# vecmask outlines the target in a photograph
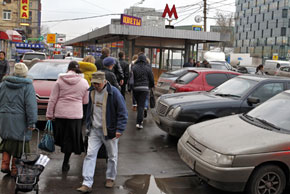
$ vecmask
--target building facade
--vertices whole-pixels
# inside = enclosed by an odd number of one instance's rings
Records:
[[[21,19],[20,16],[20,6],[21,0],[0,0],[0,31],[12,30],[16,30],[17,31],[23,36],[26,38],[37,38],[40,36],[41,16],[41,0],[29,0],[29,19]]]
[[[258,57],[264,59],[272,59],[273,57],[278,55],[280,60],[289,60],[290,46],[290,36],[289,32],[290,24],[290,14],[289,10],[290,2],[289,0],[236,0],[236,11],[235,34],[235,53],[250,53],[252,57]]]

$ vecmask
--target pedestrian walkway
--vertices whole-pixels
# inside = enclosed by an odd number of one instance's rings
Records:
[[[135,124],[136,120],[136,112],[131,111],[131,102],[127,102],[128,106],[129,116],[127,129],[120,140],[119,151],[118,174],[115,187],[111,189],[104,188],[106,167],[106,163],[105,159],[98,159],[95,174],[95,180],[92,193],[111,194],[115,193],[120,194],[137,193],[143,188],[141,184],[147,185],[147,190],[151,190],[148,194],[161,193],[159,187],[165,188],[168,180],[162,178],[174,177],[193,174],[179,158],[176,149],[177,140],[169,137],[155,125],[150,113],[144,123],[144,129],[140,130],[136,130]],[[71,167],[68,173],[63,173],[61,169],[63,159],[63,155],[57,146],[56,150],[53,154],[44,152],[51,160],[44,170],[40,177],[39,188],[41,194],[66,194],[79,193],[75,190],[81,185],[82,179],[82,165],[85,154],[84,153],[80,156],[72,155],[70,163]],[[14,193],[14,189],[15,181],[10,177],[0,173],[0,194],[9,194]],[[36,132],[34,132],[30,147],[36,149]],[[190,178],[186,181],[197,181]],[[127,101],[132,100],[128,95]],[[184,177],[179,180],[184,182]],[[179,192],[185,194],[187,192]],[[140,192],[145,194],[147,192]]]

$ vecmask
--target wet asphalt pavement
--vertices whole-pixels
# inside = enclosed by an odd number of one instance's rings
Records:
[[[232,194],[223,191],[217,190],[205,184],[200,184],[198,179],[194,174],[181,160],[178,155],[176,145],[178,140],[168,136],[156,126],[150,113],[144,122],[144,129],[140,130],[136,130],[135,126],[136,112],[131,111],[131,102],[127,99],[129,114],[129,118],[126,133],[120,138],[119,149],[118,174],[114,188],[110,189],[104,188],[106,165],[105,159],[98,159],[95,174],[95,180],[92,193],[96,194]],[[54,153],[39,152],[46,154],[51,160],[45,168],[40,177],[39,184],[39,193],[44,194],[67,194],[80,193],[75,190],[82,184],[82,165],[85,154],[79,155],[72,155],[70,162],[71,167],[69,173],[63,173],[61,170],[63,155],[57,146]],[[0,172],[0,194],[14,194],[15,180],[9,176],[5,176]],[[31,142],[31,148],[36,148],[37,134],[35,131]],[[28,193],[36,193],[34,191]]]

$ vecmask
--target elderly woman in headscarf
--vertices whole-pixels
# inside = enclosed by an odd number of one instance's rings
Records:
[[[17,158],[21,158],[22,153],[23,142],[24,144],[24,150],[26,153],[30,152],[29,143],[31,139],[32,135],[32,131],[35,127],[37,120],[37,102],[34,88],[32,84],[32,80],[27,78],[28,67],[23,63],[17,63],[14,67],[14,72],[13,76],[7,76],[3,78],[3,81],[0,85],[0,135],[2,139],[0,146],[0,152],[2,153],[2,157],[1,172],[6,173],[10,173],[11,176],[16,176],[17,170],[15,163]],[[10,163],[12,157],[12,164],[10,170]],[[23,141],[25,135],[25,143]]]
[[[154,80],[153,73],[149,65],[146,57],[144,53],[140,53],[137,60],[132,68],[134,82],[133,91],[135,100],[136,98],[137,104],[137,115],[136,128],[141,129],[143,128],[143,116],[145,103],[146,99],[149,94],[150,88],[154,88]]]

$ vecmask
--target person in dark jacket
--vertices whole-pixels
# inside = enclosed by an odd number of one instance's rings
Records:
[[[119,85],[116,77],[112,70],[116,61],[115,60],[114,58],[110,57],[106,57],[103,61],[104,69],[102,70],[105,74],[107,82],[108,80],[109,82],[109,83],[118,89],[121,90],[121,87]]]
[[[92,192],[92,188],[96,163],[98,152],[103,142],[108,153],[108,157],[105,187],[112,188],[117,175],[118,147],[118,143],[119,139],[126,128],[128,117],[128,113],[125,101],[119,90],[110,84],[105,78],[104,72],[97,72],[93,73],[91,82],[92,86],[89,90],[89,101],[86,120],[89,135],[88,144],[88,150],[83,165],[83,173],[82,171],[83,179],[82,186],[76,190],[85,193]]]
[[[10,71],[10,67],[8,62],[5,58],[6,55],[4,51],[0,51],[0,83],[5,75],[9,75]]]
[[[134,81],[134,85],[133,90],[134,96],[137,102],[137,117],[136,126],[139,130],[143,128],[143,116],[145,103],[146,99],[149,94],[149,90],[154,87],[154,79],[152,71],[149,65],[148,64],[146,56],[143,53],[139,54],[139,55],[137,60],[132,68],[133,75]]]
[[[116,62],[114,64],[112,71],[116,76],[117,80],[119,84],[119,85],[123,85],[124,81],[124,76],[123,71],[118,61],[114,58],[114,59]],[[98,70],[103,70],[105,68],[103,64],[103,61],[105,58],[110,56],[110,52],[109,48],[104,47],[101,52],[102,54],[100,58],[100,59],[97,60],[95,64],[96,65]]]
[[[25,153],[30,153],[29,142],[31,140],[32,132],[30,131],[34,130],[37,119],[37,103],[35,91],[31,79],[26,78],[28,70],[27,66],[23,63],[16,63],[14,67],[14,72],[13,76],[7,76],[3,78],[3,81],[0,85],[0,136],[2,140],[0,144],[0,152],[2,153],[2,157],[1,172],[6,173],[10,173],[11,176],[16,176],[17,170],[15,163],[17,158],[20,158],[22,154],[23,143],[24,135],[25,137],[24,149]],[[10,162],[12,156],[12,160],[11,171],[10,168]]]
[[[194,67],[195,65],[195,60],[193,58],[189,58],[187,63],[184,64],[183,67]]]
[[[121,93],[125,99],[126,88],[129,78],[129,64],[126,60],[125,62],[125,54],[122,50],[118,55],[119,55],[119,62],[121,67],[123,71],[124,77],[124,82],[121,86]]]

